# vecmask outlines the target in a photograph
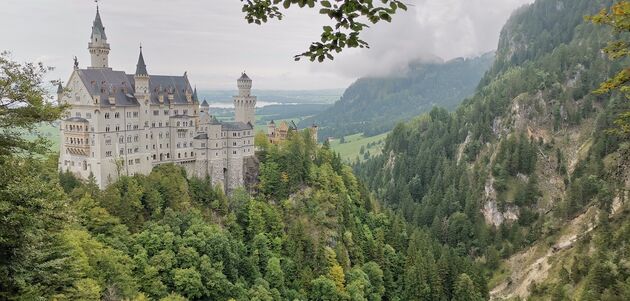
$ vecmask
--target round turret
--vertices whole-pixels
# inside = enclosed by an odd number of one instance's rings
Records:
[[[250,90],[252,86],[252,80],[243,72],[241,76],[237,81],[237,85],[239,90]]]

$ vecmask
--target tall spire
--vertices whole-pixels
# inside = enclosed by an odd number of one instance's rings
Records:
[[[102,22],[98,5],[97,8],[96,15],[93,23],[92,30],[89,45],[88,43],[88,48],[91,55],[91,64],[90,68],[109,68],[108,63],[108,55],[110,51],[110,46],[107,42],[107,37],[105,33],[105,29]]]
[[[145,62],[143,56],[142,50],[142,46],[140,46],[140,51],[138,60],[137,67],[135,75],[148,75],[148,74]]]
[[[92,34],[92,38],[96,35],[100,35],[100,38],[104,40],[108,40],[105,33],[105,29],[102,22],[98,5],[97,3],[97,10],[95,20],[93,21]]]

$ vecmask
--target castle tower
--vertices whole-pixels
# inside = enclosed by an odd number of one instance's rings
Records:
[[[105,29],[101,20],[98,5],[95,19],[93,22],[91,37],[88,46],[89,51],[91,55],[91,64],[90,68],[109,68],[108,63],[108,56],[110,49],[105,32]]]
[[[200,106],[200,112],[199,114],[200,122],[202,126],[201,130],[207,132],[206,128],[208,123],[210,123],[209,106],[209,105],[205,99],[204,100]],[[196,87],[195,90],[196,92]]]
[[[239,92],[238,95],[233,97],[235,109],[235,120],[238,122],[248,123],[253,126],[255,123],[255,113],[256,97],[251,95],[252,80],[243,72],[241,76],[237,81],[237,84]]]
[[[149,88],[149,77],[146,66],[143,56],[142,50],[142,46],[140,46],[140,51],[136,71],[134,75],[135,87],[135,96],[139,101],[144,100],[145,102],[148,101],[148,97],[150,93]]]
[[[61,82],[58,83],[57,92],[57,100],[60,105],[62,102],[63,95],[64,91],[64,89],[61,83]]]

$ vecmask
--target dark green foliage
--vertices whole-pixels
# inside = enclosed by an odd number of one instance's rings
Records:
[[[293,133],[285,143],[267,148],[262,161],[260,193],[252,197],[242,190],[235,191],[228,197],[208,179],[187,178],[182,168],[167,164],[156,167],[150,175],[123,176],[103,191],[96,189],[93,181],[81,182],[68,173],[57,174],[55,165],[19,164],[20,168],[3,169],[6,174],[1,197],[22,204],[23,211],[3,200],[3,208],[8,208],[0,233],[3,253],[1,275],[3,298],[46,299],[119,300],[145,297],[156,300],[287,300],[415,300],[427,295],[414,287],[434,287],[429,296],[440,298],[453,296],[458,275],[465,273],[471,276],[473,289],[487,298],[487,288],[480,269],[470,260],[436,241],[426,231],[413,227],[389,210],[382,209],[339,157],[326,147],[315,146],[306,132]],[[468,226],[454,217],[452,227],[459,232]],[[63,178],[70,193],[66,194],[59,183],[59,177]],[[452,240],[463,241],[465,236],[455,236]],[[411,241],[406,233],[413,233]]]
[[[488,267],[497,266],[497,253],[505,257],[540,238],[543,234],[545,221],[554,217],[570,218],[591,204],[610,208],[611,194],[617,193],[620,186],[604,167],[604,158],[620,148],[620,140],[606,132],[613,124],[616,114],[628,108],[628,102],[615,95],[609,99],[590,94],[607,75],[619,70],[623,65],[609,63],[599,52],[610,31],[583,22],[584,15],[593,13],[613,2],[584,0],[569,1],[539,0],[515,13],[502,31],[496,62],[481,82],[475,94],[464,102],[453,112],[435,108],[409,122],[397,125],[386,140],[382,154],[354,166],[355,170],[377,196],[411,223],[429,229],[436,239],[463,254],[478,256],[486,255]],[[591,136],[592,145],[585,158],[580,157],[573,173],[569,174],[567,157],[551,142],[527,136],[533,128],[542,129],[554,136],[595,122]],[[551,166],[563,179],[568,190],[551,214],[543,215],[540,206],[542,181],[549,181],[543,170]],[[494,195],[498,211],[518,210],[519,220],[496,227],[487,224],[480,212]]]

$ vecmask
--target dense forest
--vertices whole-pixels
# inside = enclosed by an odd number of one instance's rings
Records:
[[[395,125],[380,155],[347,167],[327,143],[316,145],[307,131],[290,131],[288,140],[276,146],[256,138],[257,154],[260,161],[258,183],[248,191],[241,189],[225,194],[220,187],[212,187],[211,180],[188,177],[183,169],[173,164],[157,165],[149,175],[123,176],[102,191],[91,179],[84,181],[57,169],[57,156],[45,153],[46,140],[26,140],[22,134],[40,123],[57,120],[65,108],[47,104],[43,65],[15,63],[4,52],[0,57],[2,96],[18,104],[0,113],[0,300],[320,300],[325,301],[426,300],[478,301],[491,297],[540,300],[630,300],[630,211],[627,202],[630,192],[630,138],[612,130],[620,113],[630,111],[630,104],[623,93],[593,94],[598,85],[627,65],[627,61],[612,62],[600,52],[610,40],[622,35],[584,21],[584,17],[612,5],[615,0],[539,0],[516,11],[503,29],[495,59],[471,97],[463,101],[454,111],[436,107],[410,121]],[[533,268],[510,272],[510,262],[531,260]],[[383,86],[411,93],[393,80]],[[535,269],[538,278],[514,277]]]
[[[2,299],[30,300],[37,299],[72,300],[438,300],[482,300],[488,297],[487,285],[478,265],[459,251],[441,244],[425,230],[410,225],[374,200],[348,167],[326,145],[317,147],[306,132],[291,132],[290,140],[279,146],[261,145],[260,182],[253,197],[242,189],[226,196],[221,189],[212,187],[209,179],[188,178],[180,167],[170,164],[158,166],[148,175],[123,176],[101,192],[93,181],[79,181],[70,173],[56,171],[56,159],[18,156],[3,157],[1,178],[0,277]]]
[[[611,5],[613,1],[578,0],[574,1],[540,0],[517,11],[503,29],[495,64],[485,76],[475,94],[452,113],[436,108],[408,123],[398,125],[388,137],[382,155],[355,166],[355,170],[377,196],[412,224],[428,230],[441,242],[474,257],[482,258],[490,272],[497,269],[502,259],[507,259],[518,251],[558,234],[569,221],[593,207],[601,212],[593,236],[600,237],[599,228],[611,235],[608,221],[613,211],[613,202],[627,197],[630,147],[624,138],[610,132],[619,113],[630,110],[630,105],[624,96],[617,93],[598,95],[591,93],[602,82],[621,68],[620,63],[612,63],[599,52],[613,36],[608,29],[583,22],[585,17]],[[609,300],[628,300],[630,276],[622,261],[629,259],[625,250],[627,221],[621,221],[615,238],[605,238],[607,247],[597,244],[594,258],[585,251],[576,259],[574,269],[568,264],[566,271],[577,276],[570,281],[557,274],[560,284],[554,289],[554,278],[545,281],[546,288],[530,289],[546,300],[554,293],[554,300],[602,300],[606,296],[617,296]],[[510,279],[507,286],[514,285]]]
[[[463,99],[473,94],[475,88],[484,74],[490,67],[494,59],[494,53],[488,53],[479,57],[466,59],[460,58],[445,62],[428,62],[418,61],[410,63],[406,69],[396,74],[380,77],[369,77],[361,78],[348,87],[339,101],[325,111],[301,122],[300,126],[309,126],[313,123],[320,125],[319,138],[330,137],[339,137],[362,132],[367,136],[372,136],[386,132],[394,128],[397,123],[409,119],[429,110],[436,105],[450,109],[454,109]]]

